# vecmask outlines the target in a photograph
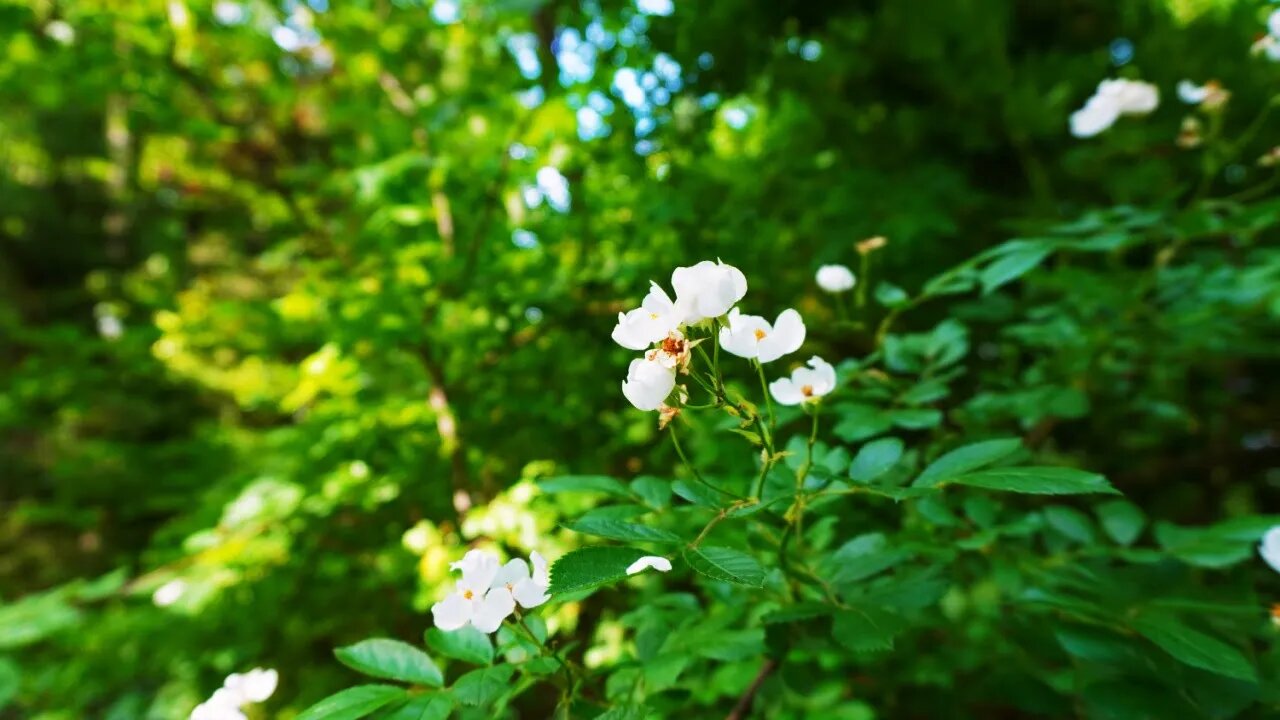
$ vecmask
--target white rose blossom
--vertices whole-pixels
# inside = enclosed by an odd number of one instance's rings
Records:
[[[1081,109],[1073,113],[1070,118],[1070,127],[1072,135],[1083,138],[1094,136],[1108,129],[1123,115],[1145,115],[1155,110],[1159,102],[1159,92],[1157,87],[1147,82],[1123,79],[1109,79],[1101,82],[1094,94]]]
[[[1259,552],[1262,558],[1276,571],[1280,573],[1280,526],[1274,526],[1265,533],[1259,547]]]
[[[504,587],[493,588],[500,569],[498,557],[494,554],[483,550],[469,550],[461,561],[450,563],[450,569],[463,571],[455,590],[443,600],[433,605],[431,609],[435,626],[445,631],[457,630],[469,623],[483,632],[490,633],[496,631],[506,617],[515,610],[515,601],[512,593]]]
[[[278,672],[273,669],[256,668],[244,674],[234,673],[225,678],[223,687],[214,692],[210,698],[196,707],[189,716],[189,720],[246,720],[243,709],[246,705],[263,702],[270,698],[278,684]]]
[[[672,568],[670,560],[659,556],[645,556],[638,559],[625,569],[628,576],[637,574],[647,569],[654,569],[664,573],[669,572]]]
[[[836,376],[834,368],[817,355],[809,359],[807,366],[798,368],[788,377],[779,378],[769,385],[769,392],[780,405],[796,405],[806,402],[815,401],[831,392],[836,386]]]
[[[772,325],[763,317],[743,314],[735,308],[729,314],[728,325],[721,328],[719,338],[721,346],[724,350],[736,356],[758,360],[762,363],[770,362],[797,350],[803,344],[806,332],[804,323],[798,312],[793,309],[784,310]]]
[[[618,322],[612,333],[612,339],[623,347],[633,350],[643,350],[666,337],[681,324],[682,316],[676,309],[676,305],[662,288],[656,283],[651,282],[651,289],[642,302],[640,307],[625,313],[619,312]]]
[[[671,280],[676,294],[676,305],[683,314],[682,322],[693,324],[705,319],[719,317],[727,313],[746,294],[747,284],[744,274],[735,267],[721,262],[702,261],[690,267],[679,267],[673,272]]]
[[[816,273],[815,280],[818,286],[827,293],[841,293],[852,289],[856,283],[856,278],[853,272],[846,266],[838,264],[828,264],[820,267]]]
[[[644,411],[657,410],[675,387],[676,373],[674,366],[668,367],[659,351],[652,351],[646,357],[634,359],[629,366],[627,377],[622,384],[622,391],[627,400],[638,409]]]

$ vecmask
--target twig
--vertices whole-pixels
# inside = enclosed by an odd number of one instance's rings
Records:
[[[726,716],[726,720],[743,720],[747,718],[756,695],[767,678],[778,667],[778,662],[771,658],[767,658],[751,684],[739,699],[732,711]]]

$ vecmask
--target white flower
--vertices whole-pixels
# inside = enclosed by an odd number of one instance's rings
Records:
[[[1177,88],[1178,97],[1185,103],[1193,105],[1202,105],[1207,111],[1219,108],[1229,99],[1230,93],[1224,89],[1220,83],[1215,80],[1211,80],[1202,85],[1198,85],[1189,80],[1185,79],[1178,83]]]
[[[728,325],[720,330],[720,345],[728,352],[740,357],[758,359],[761,363],[770,362],[796,350],[802,345],[805,338],[805,326],[798,312],[793,309],[784,310],[779,316],[775,324],[771,325],[763,317],[741,314],[736,308],[729,314]]]
[[[62,20],[53,20],[44,27],[44,32],[47,37],[62,45],[68,45],[74,42],[75,38],[75,30],[70,24]]]
[[[626,570],[626,575],[633,575],[650,568],[663,572],[669,572],[672,567],[671,563],[668,559],[658,556],[644,556],[632,563]]]
[[[769,385],[770,393],[776,401],[783,405],[795,405],[815,400],[831,392],[836,385],[836,376],[834,368],[818,356],[813,356],[807,363],[808,367],[796,368],[790,377],[779,378]]]
[[[224,680],[223,687],[217,690],[208,700],[194,708],[190,716],[190,720],[246,720],[246,715],[241,711],[245,705],[262,702],[268,699],[274,692],[278,683],[278,673],[273,669],[256,668],[244,674],[233,673]]]
[[[1268,530],[1264,535],[1261,543],[1259,547],[1259,551],[1263,559],[1276,571],[1280,573],[1280,526],[1275,526]]]
[[[1072,134],[1077,137],[1090,137],[1105,131],[1122,115],[1143,115],[1151,112],[1158,106],[1159,94],[1157,87],[1147,82],[1122,79],[1109,79],[1101,82],[1093,96],[1086,102],[1085,106],[1071,115],[1070,126]]]
[[[490,633],[496,631],[504,619],[514,611],[515,603],[512,593],[504,587],[496,588],[491,587],[500,570],[498,557],[492,553],[480,550],[471,550],[466,553],[461,561],[450,563],[450,570],[462,570],[462,576],[457,583],[456,590],[441,601],[431,606],[435,625],[446,632],[456,630],[469,623],[483,632]]]
[[[815,278],[817,285],[823,290],[829,293],[840,293],[845,292],[853,288],[856,282],[855,276],[849,268],[843,265],[835,264],[828,264],[820,267],[817,272]]]
[[[627,377],[622,384],[622,392],[629,402],[638,409],[646,411],[657,410],[675,387],[675,369],[664,365],[658,353],[652,352],[645,357],[634,359],[629,366]]]
[[[549,575],[547,561],[535,550],[530,557],[533,568],[532,576],[530,574],[529,563],[519,559],[512,559],[499,570],[492,584],[492,589],[503,589],[510,593],[515,601],[523,608],[533,608],[545,603],[549,598],[547,591],[549,584]]]
[[[270,698],[278,684],[278,674],[276,670],[272,669],[255,668],[247,673],[229,675],[224,682],[225,689],[239,696],[243,700],[242,704],[263,702]]]
[[[683,313],[682,322],[695,323],[704,319],[719,317],[728,312],[746,293],[747,283],[744,274],[735,267],[720,262],[702,261],[691,267],[679,267],[673,272],[671,281],[676,294],[676,305]]]
[[[682,318],[681,313],[677,312],[675,304],[660,286],[651,282],[651,289],[642,302],[640,307],[625,313],[619,313],[618,322],[612,333],[613,340],[623,347],[633,350],[644,350],[654,343],[664,339],[680,325]]]
[[[187,586],[184,580],[178,579],[174,579],[164,584],[154,591],[152,598],[153,603],[159,607],[167,607],[177,602],[185,592]]]
[[[1276,9],[1269,15],[1267,23],[1268,27],[1269,35],[1275,37],[1280,38],[1280,9]]]

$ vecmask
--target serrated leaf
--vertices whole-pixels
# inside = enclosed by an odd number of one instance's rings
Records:
[[[1031,466],[985,470],[950,478],[946,483],[992,490],[1030,494],[1058,495],[1079,494],[1120,494],[1102,475],[1072,468],[1048,466]]]
[[[672,483],[672,491],[678,496],[697,506],[718,508],[725,505],[731,500],[731,496],[725,493],[719,492],[701,483],[688,481],[681,479]]]
[[[453,685],[453,694],[460,703],[472,706],[485,705],[493,702],[507,690],[515,668],[507,663],[491,667],[474,670],[463,675]]]
[[[598,518],[591,518],[563,524],[565,528],[579,533],[627,542],[680,543],[682,538],[667,530],[628,522]]]
[[[901,458],[903,451],[903,442],[897,438],[888,437],[874,440],[864,445],[855,456],[849,469],[849,477],[858,482],[871,482],[888,472]]]
[[[710,546],[700,546],[696,548],[685,548],[684,556],[689,565],[698,572],[714,579],[752,587],[762,587],[765,574],[760,564],[751,556],[743,552],[727,548]]]
[[[1013,438],[983,441],[959,447],[941,456],[927,467],[914,482],[913,486],[929,487],[949,478],[965,474],[993,464],[1009,456],[1022,447],[1021,439]]]
[[[407,696],[405,689],[388,685],[361,685],[344,690],[328,697],[313,705],[297,716],[297,720],[356,720],[367,716],[382,707]]]
[[[671,482],[650,476],[643,476],[634,480],[631,484],[632,492],[638,496],[650,507],[659,510],[669,507],[672,490]]]
[[[836,609],[829,605],[811,601],[807,601],[785,606],[777,610],[768,613],[762,617],[762,623],[769,624],[788,623],[806,620],[831,614]]]
[[[1240,651],[1224,642],[1188,626],[1172,615],[1157,613],[1144,613],[1130,622],[1133,629],[1148,639],[1177,660],[1191,666],[1217,674],[1242,680],[1256,681],[1256,671]]]
[[[983,295],[987,294],[1004,285],[1015,280],[1038,266],[1053,251],[1050,246],[1039,244],[1029,244],[1007,253],[997,259],[982,270],[979,276]]]
[[[832,633],[837,642],[851,651],[861,653],[888,650],[893,648],[895,636],[902,630],[904,623],[900,617],[886,610],[873,607],[866,607],[838,611],[833,617]]]
[[[454,708],[455,702],[452,696],[446,692],[417,696],[400,705],[394,707],[384,714],[380,716],[380,720],[446,720]]]
[[[1096,506],[1095,511],[1104,530],[1114,541],[1121,545],[1127,546],[1133,543],[1140,535],[1146,523],[1145,513],[1130,501],[1120,499],[1115,499]]]
[[[538,481],[537,486],[546,493],[574,492],[594,492],[607,494],[625,498],[633,497],[631,491],[619,481],[611,477],[598,475],[571,475],[548,478]]]
[[[334,650],[334,654],[340,662],[364,674],[379,678],[439,687],[443,685],[443,675],[428,654],[413,646],[395,639],[375,638]]]
[[[891,547],[885,535],[881,533],[866,533],[849,540],[836,550],[824,564],[832,584],[839,585],[857,582],[890,568],[911,556],[910,552],[904,549]]]
[[[635,548],[612,546],[594,546],[571,551],[557,560],[551,568],[551,582],[548,593],[555,594],[579,591],[625,579],[627,567],[648,553]]]
[[[437,628],[429,628],[425,634],[426,643],[439,654],[451,658],[475,664],[486,665],[492,663],[494,652],[489,635],[469,625],[453,631],[444,631]]]

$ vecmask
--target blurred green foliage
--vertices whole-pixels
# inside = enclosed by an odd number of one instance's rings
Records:
[[[674,267],[718,256],[746,272],[756,313],[796,306],[810,325],[807,349],[843,364],[814,461],[801,467],[809,421],[783,412],[775,440],[792,453],[768,474],[763,500],[785,500],[796,472],[870,486],[853,504],[816,503],[802,538],[814,571],[837,576],[840,597],[876,608],[859,615],[772,604],[688,569],[552,606],[541,629],[599,680],[570,710],[543,669],[523,666],[513,695],[498,697],[535,650],[503,629],[504,663],[459,681],[478,651],[427,640],[468,717],[725,717],[749,691],[758,717],[1266,717],[1280,706],[1280,659],[1266,612],[1280,585],[1252,551],[1280,498],[1280,264],[1274,170],[1254,162],[1280,140],[1271,116],[1280,65],[1249,54],[1270,8],[1251,2],[881,0],[877,2],[647,2],[535,0],[182,1],[0,0],[0,718],[182,718],[231,672],[263,665],[281,670],[281,689],[251,717],[288,717],[359,680],[332,653],[371,636],[422,644],[430,604],[448,590],[448,566],[470,543],[554,557],[593,541],[559,526],[588,517],[651,521],[687,541],[720,513],[716,544],[752,554],[776,543],[785,504],[741,516],[702,497],[652,416],[630,408],[617,390],[630,355],[607,340],[616,316]],[[1105,475],[1126,500],[1022,499],[969,488],[915,497],[923,469],[956,446],[1019,437],[1020,463],[1075,466]],[[1065,119],[1106,76],[1139,77],[1162,88],[1162,107],[1087,141],[1070,137]],[[687,414],[677,422],[694,464],[743,495],[760,462],[731,419]],[[1179,79],[1220,80],[1233,94],[1196,149],[1175,143],[1186,115],[1173,90]],[[824,262],[851,264],[861,282],[845,315],[812,282]],[[755,391],[753,373],[731,370],[731,387]],[[877,234],[889,244],[864,256],[855,244]]]

